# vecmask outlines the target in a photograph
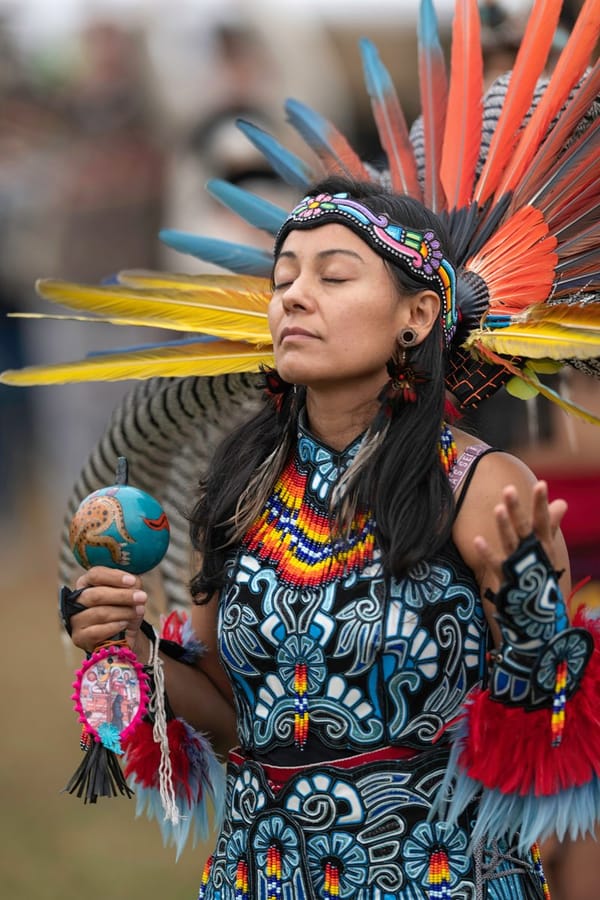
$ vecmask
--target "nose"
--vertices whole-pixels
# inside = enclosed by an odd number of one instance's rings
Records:
[[[309,279],[305,276],[300,274],[283,290],[281,299],[283,307],[286,312],[299,311],[305,311],[311,308],[313,304],[312,293],[310,288]]]

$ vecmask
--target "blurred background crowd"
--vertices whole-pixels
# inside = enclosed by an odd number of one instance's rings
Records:
[[[286,206],[293,198],[235,126],[236,117],[251,119],[298,151],[282,111],[284,98],[294,95],[334,121],[366,159],[380,155],[361,74],[356,39],[372,37],[391,72],[409,121],[418,114],[415,26],[418,0],[171,0],[0,0],[0,370],[34,363],[79,358],[92,350],[123,345],[124,337],[107,326],[8,318],[5,313],[47,311],[33,291],[38,276],[97,282],[124,267],[198,271],[202,264],[172,253],[157,240],[158,229],[165,227],[254,242],[240,223],[203,190],[208,177],[225,178]],[[108,800],[93,810],[58,792],[78,762],[78,729],[70,708],[69,685],[76,658],[65,658],[56,617],[55,564],[60,527],[69,490],[127,383],[27,389],[0,388],[0,581],[4,622],[2,715],[2,894],[14,900],[89,898],[194,897],[205,853],[188,850],[176,866],[172,851],[163,850],[155,826],[133,823],[132,803]],[[600,429],[571,419],[542,400],[516,401],[502,393],[470,423],[487,441],[520,454],[571,505],[564,524],[576,582],[589,576],[574,602],[600,604]],[[480,2],[488,81],[511,66],[530,3],[523,0]],[[600,864],[597,845],[548,851],[548,865],[555,869],[553,897],[564,900],[593,900],[600,895],[596,877]],[[574,371],[555,377],[556,387],[600,414],[600,390]],[[555,44],[559,51],[581,5],[577,0],[566,0]],[[453,1],[435,4],[445,42],[449,38]],[[132,331],[125,340],[130,345],[149,339]]]

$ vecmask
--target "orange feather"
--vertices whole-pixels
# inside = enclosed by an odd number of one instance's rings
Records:
[[[382,147],[386,154],[389,168],[392,188],[397,192],[407,194],[421,200],[422,192],[418,178],[416,163],[407,125],[395,88],[387,70],[380,60],[376,49],[370,41],[363,39],[360,43],[367,90],[370,96],[373,114]]]
[[[573,87],[583,75],[600,33],[600,0],[586,0],[577,19],[576,23],[554,69],[545,93],[522,133],[515,151],[511,158],[497,189],[497,195],[500,196],[516,187],[527,170],[554,117],[559,113]]]
[[[419,75],[425,157],[425,203],[436,213],[446,208],[444,193],[439,172],[446,117],[448,88],[445,63],[438,36],[436,16],[431,0],[422,0],[418,31],[419,59]]]
[[[457,0],[452,39],[451,69],[447,108],[450,112],[446,117],[440,172],[440,176],[449,208],[466,206],[471,199],[481,137],[483,107],[482,102],[483,80],[483,63],[480,39],[480,16],[476,0]]]
[[[555,238],[549,235],[548,228],[541,213],[533,207],[524,207],[499,227],[482,249],[469,260],[467,267],[485,280],[490,296],[490,312],[503,313],[521,312],[526,306],[546,299],[551,288],[557,259]]]
[[[495,192],[503,171],[511,159],[523,119],[530,107],[537,80],[543,71],[556,29],[563,0],[536,0],[518,51],[501,113],[491,141],[486,160],[477,183],[474,199],[481,205]]]

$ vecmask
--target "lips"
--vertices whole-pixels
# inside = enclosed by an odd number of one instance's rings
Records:
[[[280,337],[280,343],[283,343],[286,338],[313,339],[317,337],[315,334],[310,332],[305,329],[297,327],[287,327],[282,330]]]

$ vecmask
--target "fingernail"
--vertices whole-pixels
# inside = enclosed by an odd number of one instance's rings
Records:
[[[122,576],[122,584],[126,586],[132,586],[136,583],[136,579],[134,575],[130,573],[127,573]]]
[[[147,598],[147,592],[140,590],[138,590],[133,593],[133,600],[135,604],[142,604],[146,602]]]
[[[135,608],[136,614],[137,616],[144,617],[143,616],[145,612],[145,606],[141,605],[142,606],[136,606]]]

